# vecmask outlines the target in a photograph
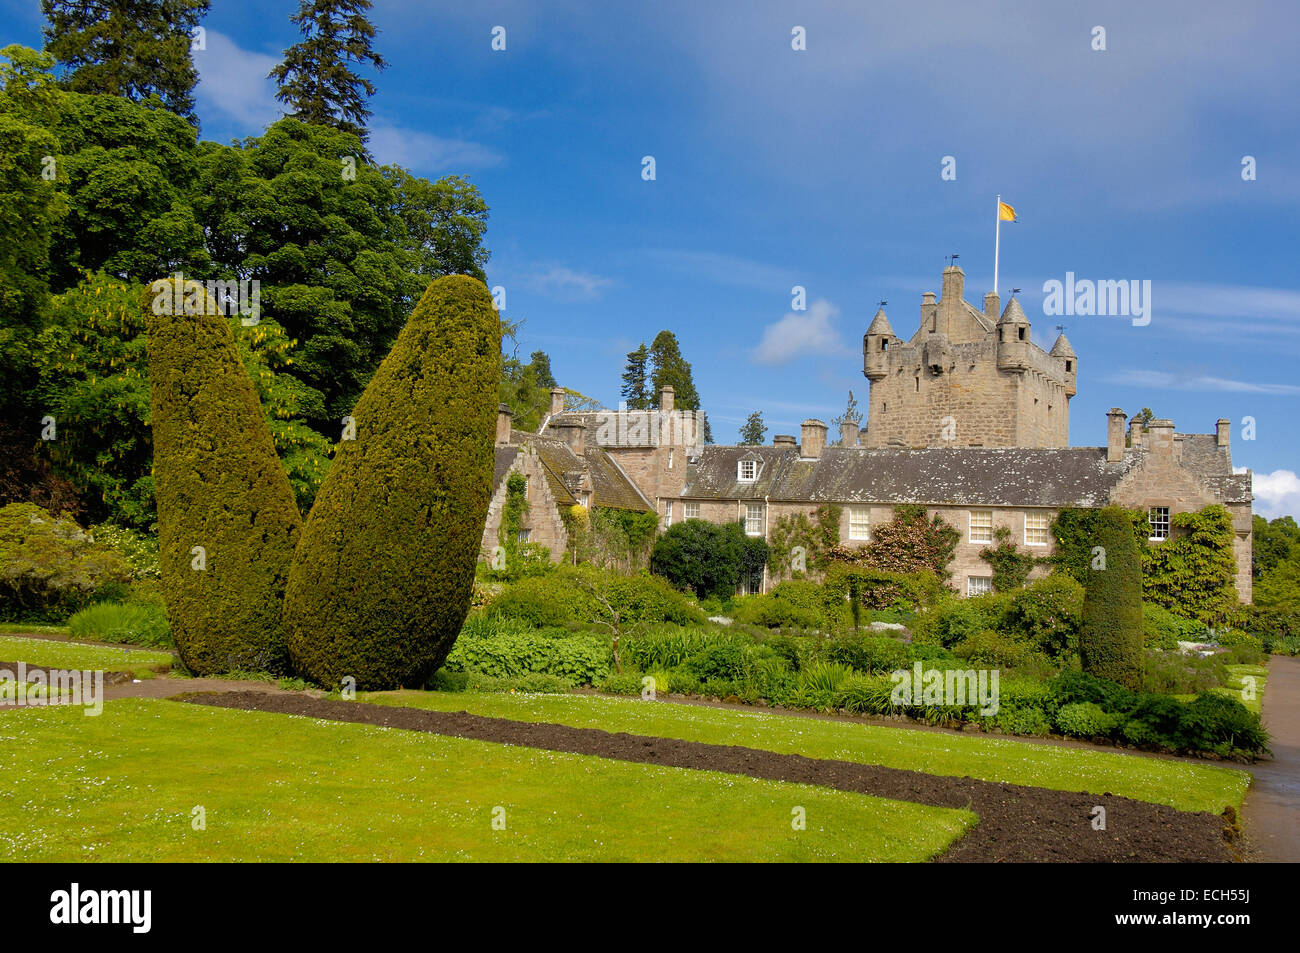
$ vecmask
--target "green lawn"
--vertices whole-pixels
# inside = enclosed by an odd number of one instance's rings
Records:
[[[19,662],[51,668],[114,671],[130,670],[139,674],[156,666],[173,664],[176,659],[169,653],[155,650],[131,649],[5,636],[0,636],[0,662]]]
[[[68,635],[70,631],[69,626],[59,626],[39,624],[19,623],[0,623],[0,634],[28,634],[32,633]]]
[[[462,692],[453,693],[407,691],[358,695],[361,701],[485,715],[695,741],[728,744],[833,759],[1062,790],[1115,794],[1189,810],[1221,812],[1226,805],[1240,806],[1251,776],[1240,770],[1109,751],[1020,742],[984,734],[961,735],[751,711],[607,697]]]
[[[406,860],[917,861],[936,854],[976,820],[972,814],[812,787],[463,740],[425,733],[162,701],[132,699],[109,702],[97,718],[69,708],[29,708],[0,712],[0,860],[57,861]],[[806,830],[791,829],[794,808],[806,811]],[[206,830],[193,830],[194,807],[205,810]],[[493,829],[493,811],[503,807],[505,830]]]
[[[1229,680],[1227,685],[1217,690],[1222,693],[1238,699],[1248,708],[1256,713],[1261,712],[1261,704],[1267,679],[1267,668],[1261,665],[1232,664],[1227,666],[1229,673]],[[1245,677],[1254,677],[1254,698],[1242,697],[1243,681]]]

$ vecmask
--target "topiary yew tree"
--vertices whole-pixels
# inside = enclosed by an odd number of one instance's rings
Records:
[[[1140,689],[1143,658],[1142,576],[1139,549],[1133,535],[1132,519],[1128,511],[1118,507],[1107,507],[1100,510],[1096,519],[1091,562],[1084,593],[1082,626],[1079,638],[1081,665],[1085,673],[1110,680],[1133,690]]]
[[[283,612],[289,649],[297,670],[324,684],[337,687],[349,675],[359,688],[374,689],[422,685],[447,657],[469,609],[475,567],[490,500],[498,384],[501,371],[500,323],[485,285],[464,275],[433,280],[354,409],[355,439],[343,441],[306,522],[290,575]]]
[[[196,285],[183,299],[170,278],[147,287],[142,302],[146,323],[161,577],[174,638],[183,664],[198,676],[238,670],[287,671],[288,658],[281,621],[282,598],[300,528],[300,515],[248,372],[242,362],[228,320]]]

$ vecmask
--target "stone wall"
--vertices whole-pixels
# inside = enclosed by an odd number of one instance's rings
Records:
[[[490,562],[495,547],[500,544],[499,535],[506,497],[509,473],[520,473],[528,479],[527,501],[529,505],[522,524],[529,532],[528,542],[545,546],[550,552],[551,561],[559,563],[567,548],[567,533],[541,461],[535,451],[525,445],[516,457],[507,476],[497,488],[491,500],[481,546],[481,558]]]

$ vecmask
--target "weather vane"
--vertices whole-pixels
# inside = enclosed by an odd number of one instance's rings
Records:
[[[882,299],[878,303],[878,307],[883,309],[887,304],[887,300]]]

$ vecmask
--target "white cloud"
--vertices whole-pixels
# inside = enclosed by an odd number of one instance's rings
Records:
[[[1300,394],[1300,385],[1235,380],[1211,376],[1186,376],[1168,372],[1137,369],[1126,369],[1120,372],[1104,375],[1107,383],[1156,389],[1209,391],[1281,395],[1291,395]]]
[[[210,108],[230,119],[250,127],[249,132],[258,132],[280,117],[281,109],[275,98],[275,83],[267,74],[280,62],[280,57],[242,49],[226,35],[210,29],[206,32],[206,49],[194,51],[194,57],[200,78],[196,93],[196,100],[201,108]]]
[[[1277,469],[1271,473],[1257,473],[1253,474],[1254,510],[1260,515],[1270,520],[1285,515],[1300,516],[1300,477],[1292,470]]]
[[[845,347],[833,322],[840,314],[839,308],[825,299],[815,299],[806,312],[789,312],[778,321],[765,327],[761,339],[752,356],[757,363],[773,365],[784,364],[803,356],[816,355],[842,355]]]
[[[395,164],[427,174],[497,166],[504,162],[504,156],[486,145],[469,141],[442,137],[377,121],[371,123],[369,147],[380,164]]]
[[[738,256],[718,252],[674,249],[652,249],[642,253],[647,257],[677,272],[727,285],[765,290],[778,290],[783,294],[788,294],[791,287],[799,282],[799,276],[795,270],[785,266],[772,265]]]
[[[524,275],[521,280],[524,286],[538,293],[559,301],[588,301],[598,299],[603,291],[614,283],[613,279],[574,270],[564,265],[551,265]]]

